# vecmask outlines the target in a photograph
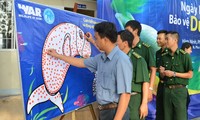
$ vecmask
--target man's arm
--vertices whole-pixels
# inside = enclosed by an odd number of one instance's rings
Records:
[[[149,83],[147,82],[143,82],[142,89],[142,102],[140,106],[140,119],[144,119],[148,114],[148,93]]]
[[[104,52],[100,50],[96,44],[95,40],[93,38],[91,33],[89,32],[88,31],[85,35],[85,39],[92,44],[101,52]]]
[[[153,92],[152,94],[153,90],[154,83],[156,76],[156,67],[150,67],[150,81],[149,88],[148,101],[151,101],[153,98],[153,94],[152,96]]]
[[[130,96],[130,93],[122,93],[120,96],[119,100],[118,105],[117,111],[115,115],[114,120],[122,120],[123,117],[128,107],[129,102],[131,94]]]
[[[165,77],[165,72],[164,74],[165,68],[165,67],[160,66],[159,68],[159,72],[162,79],[163,78]]]
[[[76,58],[69,56],[62,55],[57,53],[55,49],[49,49],[47,52],[47,54],[54,57],[62,60],[72,65],[78,67],[83,68],[87,67],[84,65],[84,59],[82,58]]]
[[[173,71],[169,70],[165,70],[164,72],[165,76],[170,77],[175,77],[184,78],[188,78],[188,79],[192,78],[193,74],[193,70],[192,72],[191,70],[185,73],[180,73]]]
[[[96,46],[95,41],[93,38],[91,33],[89,32],[87,32],[84,37],[85,37],[86,40]]]

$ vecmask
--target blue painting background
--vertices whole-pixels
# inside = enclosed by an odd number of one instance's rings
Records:
[[[93,28],[91,26],[95,25],[91,22],[86,22],[85,19],[91,20],[97,23],[102,21],[102,20],[71,12],[60,10],[46,6],[24,1],[15,1],[14,5],[15,9],[15,13],[17,32],[18,46],[20,67],[21,73],[21,78],[25,116],[27,120],[42,119],[50,119],[69,112],[92,103],[92,102],[96,101],[94,88],[93,82],[94,78],[94,74],[87,69],[79,68],[70,66],[63,85],[59,91],[61,93],[61,97],[63,102],[64,109],[64,113],[59,110],[57,106],[50,101],[45,102],[37,105],[33,107],[30,114],[26,113],[28,98],[32,91],[36,89],[40,85],[44,84],[42,73],[42,52],[44,43],[47,36],[52,28],[61,23],[71,23],[77,26],[85,32],[90,32],[94,34]],[[93,56],[100,52],[92,45],[92,56]],[[25,12],[20,5],[24,5],[30,11],[26,13]],[[73,104],[77,101],[85,103],[78,106]],[[41,16],[36,14],[36,9],[41,9]],[[82,24],[87,24],[91,27],[86,27]],[[80,57],[79,55],[75,57]]]

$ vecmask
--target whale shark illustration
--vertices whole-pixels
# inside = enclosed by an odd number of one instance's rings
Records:
[[[32,108],[38,104],[49,100],[53,103],[59,108],[62,113],[64,112],[63,104],[60,92],[59,91],[61,88],[63,84],[68,70],[70,66],[70,64],[63,61],[54,57],[47,55],[47,50],[51,48],[55,48],[59,55],[60,54],[68,56],[72,56],[74,57],[78,55],[82,56],[82,57],[91,55],[91,48],[90,44],[84,37],[84,32],[77,26],[73,24],[69,23],[61,23],[57,25],[51,30],[46,38],[43,48],[42,55],[42,73],[44,81],[44,84],[41,85],[36,88],[31,94],[28,99],[27,106],[27,113],[29,114]]]

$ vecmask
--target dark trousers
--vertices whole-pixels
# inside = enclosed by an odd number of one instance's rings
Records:
[[[190,96],[188,92],[187,93],[187,109],[188,109],[190,101]]]
[[[101,109],[100,114],[99,118],[100,116],[100,120],[113,120],[115,116],[117,109],[116,107],[115,109],[102,110]],[[129,113],[129,108],[128,108],[124,115],[124,116],[122,120],[129,120],[129,116],[130,112]]]
[[[187,91],[187,105],[186,103],[187,111],[189,109],[190,97],[189,93]],[[187,116],[188,118],[188,113]]]
[[[142,95],[143,94],[139,93],[135,95],[131,95],[131,98],[129,102],[130,116],[130,120],[142,120],[144,119],[140,119],[140,107],[142,100]]]
[[[187,92],[187,88],[183,87],[184,88],[176,88],[172,89],[165,87],[164,88],[164,120],[187,120],[187,96],[188,98]]]
[[[164,84],[160,82],[159,82],[157,90],[156,103],[156,120],[164,120],[164,108],[163,105],[164,107],[163,100],[163,96],[164,88]]]

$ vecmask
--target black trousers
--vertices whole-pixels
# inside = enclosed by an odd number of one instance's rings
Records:
[[[164,120],[164,106],[163,99],[164,95],[163,97],[164,88],[164,84],[160,82],[159,82],[157,90],[156,103],[156,120]]]
[[[102,110],[101,109],[100,114],[99,118],[100,116],[100,120],[113,120],[115,116],[117,109],[116,107],[115,109]],[[126,111],[122,120],[129,120],[129,114],[130,116],[129,108],[127,108],[127,111]]]

